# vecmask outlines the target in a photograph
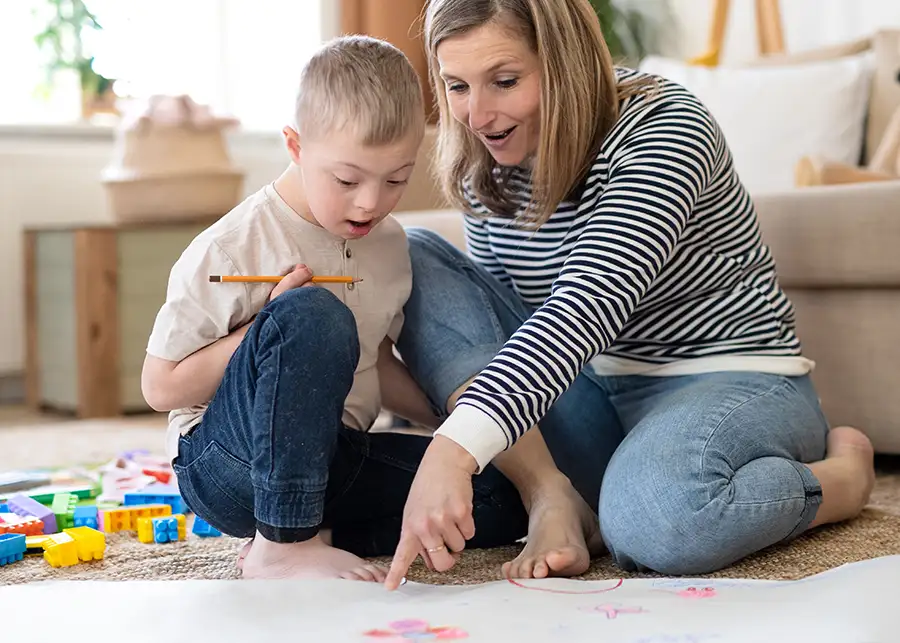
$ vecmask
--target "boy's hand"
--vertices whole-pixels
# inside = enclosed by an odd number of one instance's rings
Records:
[[[270,301],[290,289],[312,285],[310,281],[313,275],[307,266],[303,264],[298,264],[285,274],[285,276],[273,289],[269,297]]]

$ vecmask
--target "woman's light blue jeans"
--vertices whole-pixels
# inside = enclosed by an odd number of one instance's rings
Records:
[[[538,424],[556,463],[590,505],[598,509],[601,534],[614,559],[623,569],[647,569],[670,575],[702,574],[722,568],[752,553],[801,534],[813,520],[822,499],[821,486],[805,463],[824,458],[828,426],[810,379],[753,372],[725,372],[673,377],[629,376],[597,376],[588,365]],[[534,311],[514,292],[434,232],[422,229],[408,230],[413,271],[413,287],[398,350],[442,418],[450,395],[487,365],[508,338]]]

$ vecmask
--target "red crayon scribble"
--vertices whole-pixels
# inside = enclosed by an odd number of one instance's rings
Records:
[[[520,588],[537,591],[559,594],[582,595],[596,594],[603,593],[615,590],[623,585],[624,579],[618,579],[614,582],[617,583],[612,587],[596,590],[579,591],[569,590],[559,590],[550,588],[534,587],[526,585],[512,578],[507,578],[506,580],[513,585]]]

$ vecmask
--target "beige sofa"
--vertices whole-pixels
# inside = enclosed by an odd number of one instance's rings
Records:
[[[900,454],[900,257],[900,180],[880,183],[810,188],[754,197],[765,241],[770,245],[777,263],[781,281],[795,305],[799,334],[807,355],[818,363],[813,376],[831,425],[847,424],[859,427],[870,436],[878,452]],[[424,226],[435,230],[462,249],[464,245],[461,216],[446,209],[427,171],[427,160],[432,143],[430,136],[424,145],[422,159],[397,216],[406,226]]]

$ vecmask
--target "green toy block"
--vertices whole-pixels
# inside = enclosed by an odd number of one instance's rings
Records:
[[[66,493],[71,494],[82,500],[89,500],[97,496],[100,492],[100,487],[97,485],[60,485],[55,488],[51,488],[46,491],[41,491],[34,494],[24,493],[38,502],[50,506],[55,496],[60,493]]]
[[[57,530],[60,531],[74,527],[74,510],[78,502],[78,496],[72,493],[56,493],[52,500],[51,510],[56,518],[57,526]]]

